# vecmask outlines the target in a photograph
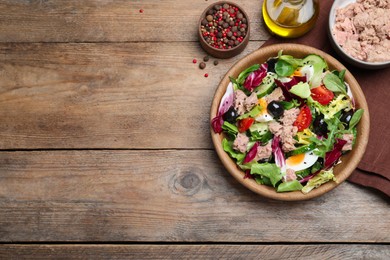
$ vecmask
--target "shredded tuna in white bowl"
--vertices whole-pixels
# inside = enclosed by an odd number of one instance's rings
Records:
[[[347,61],[353,65],[363,68],[370,69],[375,69],[384,68],[390,66],[390,0],[336,0],[333,4],[329,16],[329,36],[334,49]]]

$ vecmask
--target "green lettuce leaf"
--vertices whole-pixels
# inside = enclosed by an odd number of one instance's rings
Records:
[[[227,152],[232,158],[236,159],[238,164],[242,163],[245,157],[245,154],[242,153],[233,149],[233,143],[232,141],[228,141],[225,137],[222,141],[222,146],[225,152]]]
[[[297,180],[292,180],[294,181],[285,182],[281,183],[277,188],[277,192],[286,192],[291,191],[302,190],[303,187],[301,183]]]
[[[280,169],[276,164],[268,163],[264,163],[258,164],[260,163],[255,163],[251,165],[251,169],[250,173],[252,174],[256,174],[269,178],[273,186],[275,187],[278,182],[282,179],[282,175]]]
[[[302,192],[305,194],[309,193],[310,191],[331,180],[336,181],[337,181],[333,173],[333,169],[326,171],[322,171],[318,174],[309,180],[306,185],[302,188]]]

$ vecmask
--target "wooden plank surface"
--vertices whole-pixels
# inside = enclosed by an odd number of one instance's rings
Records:
[[[136,151],[58,151],[0,152],[0,241],[5,242],[92,241],[185,242],[300,242],[304,243],[327,242],[390,243],[389,201],[377,193],[346,183],[322,197],[307,202],[286,202],[274,201],[258,196],[242,186],[225,171],[213,151],[203,150],[140,150]]]
[[[0,42],[133,42],[146,41],[161,42],[184,41],[197,41],[197,23],[204,9],[210,4],[217,1],[187,1],[167,0],[163,1],[147,0],[85,0],[81,1],[77,0],[0,0]],[[268,35],[264,28],[261,13],[262,1],[251,1],[235,0],[248,14],[251,24],[251,40],[268,40]],[[143,13],[138,12],[142,9]]]
[[[8,259],[97,259],[191,259],[293,259],[305,259],[309,260],[316,259],[341,259],[345,260],[350,259],[390,259],[390,249],[389,245],[354,245],[338,244],[316,245],[144,245],[139,245],[4,245],[0,246],[0,255]]]
[[[211,144],[208,118],[212,99],[221,78],[239,58],[260,47],[264,42],[251,42],[242,54],[234,59],[220,60],[218,66],[213,65],[214,58],[208,62],[205,70],[198,69],[198,64],[191,63],[194,58],[201,60],[205,54],[198,43],[185,42],[170,43],[52,44],[0,44],[0,149],[88,148],[212,148]],[[203,77],[205,73],[209,74],[208,78]]]

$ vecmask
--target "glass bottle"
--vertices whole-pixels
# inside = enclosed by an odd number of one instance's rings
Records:
[[[309,31],[314,26],[319,14],[319,0],[264,0],[262,10],[264,21],[270,32],[284,38],[295,38],[301,36]]]

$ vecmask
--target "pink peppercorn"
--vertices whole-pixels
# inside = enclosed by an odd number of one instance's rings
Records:
[[[197,60],[195,59],[194,58],[192,62],[195,64],[197,63]]]

